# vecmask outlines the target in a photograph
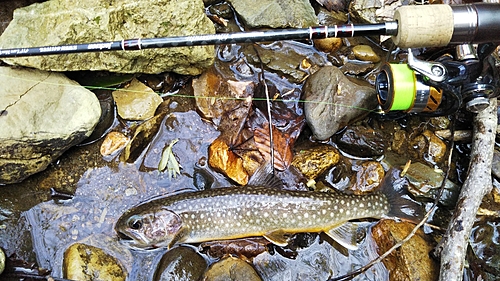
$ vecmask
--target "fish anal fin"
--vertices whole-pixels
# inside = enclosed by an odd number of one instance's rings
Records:
[[[358,226],[355,223],[347,222],[340,225],[337,225],[330,229],[324,232],[339,244],[344,247],[350,250],[354,250],[358,249],[358,246],[356,240]]]
[[[262,236],[272,243],[278,246],[283,247],[288,245],[288,233],[280,229],[279,230],[275,230],[267,233]]]

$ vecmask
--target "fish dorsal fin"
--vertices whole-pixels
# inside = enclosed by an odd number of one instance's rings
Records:
[[[283,184],[281,180],[277,177],[274,175],[273,170],[274,171],[272,166],[270,163],[266,163],[266,164],[259,167],[254,173],[251,177],[247,184],[250,186],[261,186],[270,187],[274,188],[281,189],[283,188]]]
[[[355,250],[359,248],[356,242],[357,229],[358,227],[356,223],[346,222],[327,231],[325,233],[342,246],[350,250]]]
[[[272,243],[278,246],[279,246],[283,247],[288,245],[288,240],[287,233],[284,231],[280,229],[279,230],[275,230],[267,233],[262,236]]]

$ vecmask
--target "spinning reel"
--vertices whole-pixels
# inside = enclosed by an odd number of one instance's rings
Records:
[[[498,45],[492,43],[483,43],[475,47],[471,44],[456,45],[455,55],[447,54],[442,56],[433,61],[425,61],[416,58],[412,50],[408,48],[408,57],[407,64],[385,64],[376,78],[376,89],[378,101],[382,110],[386,113],[397,111],[401,113],[416,113],[429,116],[442,116],[454,113],[464,105],[469,112],[477,113],[489,106],[489,99],[497,97],[500,93],[498,88],[500,80],[492,55]]]

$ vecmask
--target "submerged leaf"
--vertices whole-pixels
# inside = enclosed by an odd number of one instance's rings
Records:
[[[217,171],[222,173],[226,175],[233,180],[239,184],[243,185],[247,184],[249,177],[243,165],[243,160],[234,153],[229,145],[223,141],[221,137],[219,137],[210,145],[209,150],[209,165]]]
[[[269,128],[269,123],[266,123],[263,128],[259,128],[255,129],[254,134],[254,139],[257,147],[259,151],[266,161],[271,162],[271,146],[273,146],[274,154],[274,167],[279,170],[283,170],[287,169],[290,165],[293,158],[293,155],[291,147],[293,142],[289,135],[280,131],[274,126],[272,126],[273,142],[272,145],[270,141]]]
[[[174,154],[173,155],[172,149],[173,145],[178,142],[178,139],[174,139],[164,150],[162,154],[161,159],[158,166],[158,170],[161,172],[167,169],[169,179],[174,178],[176,178],[177,174],[180,174],[180,167],[181,167],[177,161]]]

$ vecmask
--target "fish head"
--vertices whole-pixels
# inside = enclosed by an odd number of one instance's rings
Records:
[[[115,226],[115,230],[123,243],[135,248],[146,249],[151,249],[163,247],[170,247],[176,240],[182,229],[182,220],[176,213],[161,207],[150,209],[143,210],[137,209],[130,210],[120,217]]]

